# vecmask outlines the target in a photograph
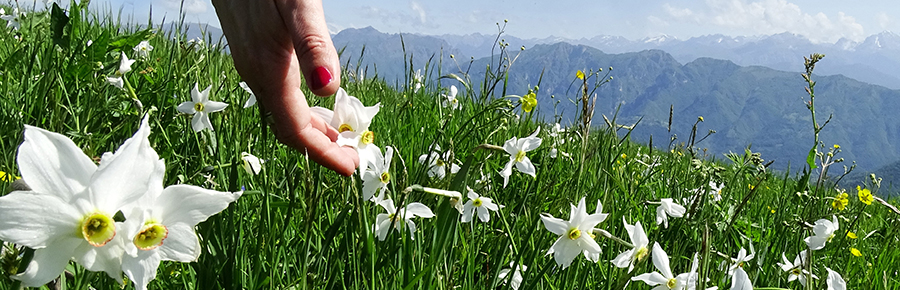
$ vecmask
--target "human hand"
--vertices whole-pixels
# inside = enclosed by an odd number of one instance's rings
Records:
[[[352,148],[339,146],[335,143],[338,133],[335,128],[311,113],[304,95],[300,89],[301,79],[301,69],[311,91],[316,95],[325,96],[334,94],[340,86],[340,71],[339,60],[326,26],[321,0],[278,0],[272,1],[212,0],[229,45],[236,69],[255,94],[261,107],[271,113],[274,121],[273,130],[279,141],[291,147],[305,152],[314,161],[345,176],[353,174],[359,162],[357,152]]]

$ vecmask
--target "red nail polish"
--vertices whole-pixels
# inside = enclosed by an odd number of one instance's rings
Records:
[[[309,85],[311,90],[317,90],[322,88],[329,84],[332,80],[332,76],[328,69],[320,66],[313,71]]]

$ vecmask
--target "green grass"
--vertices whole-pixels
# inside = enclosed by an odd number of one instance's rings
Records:
[[[440,106],[439,63],[426,67],[426,85],[417,92],[391,87],[381,80],[341,78],[344,89],[367,105],[382,104],[370,128],[376,133],[376,145],[396,148],[389,194],[399,203],[422,202],[438,215],[433,219],[415,219],[418,229],[413,240],[408,231],[392,231],[384,242],[375,238],[371,227],[381,208],[360,198],[360,178],[340,176],[313,163],[298,152],[279,144],[259,120],[258,107],[241,108],[248,95],[237,86],[240,79],[221,46],[190,43],[182,35],[140,30],[112,18],[71,9],[65,26],[44,11],[29,11],[20,31],[0,30],[0,171],[18,175],[15,157],[25,123],[67,135],[92,158],[114,149],[137,130],[141,116],[151,111],[151,144],[167,164],[165,185],[184,183],[222,191],[247,191],[235,204],[197,227],[205,253],[194,263],[164,262],[150,289],[504,289],[495,277],[512,262],[528,266],[521,289],[621,289],[633,275],[656,271],[649,258],[638,264],[632,274],[609,263],[626,247],[598,235],[597,240],[603,250],[598,264],[578,257],[568,269],[560,269],[546,252],[558,237],[545,229],[539,218],[542,212],[567,220],[570,204],[586,197],[589,212],[599,199],[609,217],[597,227],[628,240],[622,221],[643,223],[652,242],[659,242],[669,255],[674,274],[687,272],[692,254],[701,253],[701,274],[709,279],[707,286],[730,287],[730,277],[718,266],[727,260],[716,253],[734,257],[740,248],[753,249],[757,256],[745,267],[756,287],[802,288],[776,266],[784,252],[792,261],[812,231],[803,224],[837,215],[842,220],[838,237],[813,255],[814,289],[824,289],[825,266],[841,273],[850,288],[892,289],[899,283],[896,266],[900,261],[900,217],[876,202],[866,207],[850,189],[850,204],[841,212],[830,207],[836,190],[812,188],[808,195],[798,195],[797,175],[758,170],[756,165],[721,162],[697,149],[674,144],[657,151],[629,141],[627,130],[597,123],[586,137],[574,127],[564,134],[568,142],[558,147],[572,158],[550,158],[549,125],[531,121],[544,112],[523,113],[516,99],[504,98],[504,71],[498,70],[487,79],[458,84],[463,109],[451,112]],[[445,198],[404,188],[414,185],[465,192],[466,185],[506,206],[488,222],[461,223]],[[475,149],[482,144],[502,145],[508,138],[529,136],[539,126],[544,143],[528,155],[537,167],[537,179],[515,171],[505,189],[498,173],[509,159],[505,152]],[[668,229],[654,224],[656,206],[645,202],[671,197],[679,202],[711,181],[725,183],[722,201],[685,205],[692,214],[687,218],[670,218]],[[174,107],[188,99],[194,84],[213,87],[210,99],[231,104],[222,112],[211,114],[215,131],[192,132],[189,116],[179,115]],[[143,106],[139,109],[127,93],[108,84],[104,78],[117,68],[120,50],[134,58],[131,48],[145,38],[155,47],[149,59],[137,61],[126,77]],[[453,153],[461,171],[442,180],[430,179],[418,159],[433,143]],[[90,274],[72,263],[63,282],[68,289],[120,289],[116,282],[102,273]],[[266,160],[262,174],[250,176],[239,165],[244,150]],[[309,97],[310,104],[331,107],[331,98]],[[490,189],[474,183],[483,174],[491,176]],[[12,289],[6,271],[0,279],[0,289]],[[4,272],[21,257],[13,255],[4,259]],[[641,282],[631,282],[629,289],[650,289]],[[857,240],[843,237],[851,224]],[[507,55],[495,65],[502,68],[512,58]],[[862,257],[851,256],[850,246],[862,251]],[[9,182],[0,182],[0,193],[8,192]],[[695,162],[694,153],[707,161]]]

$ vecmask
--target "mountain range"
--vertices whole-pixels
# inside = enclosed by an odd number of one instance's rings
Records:
[[[661,49],[650,49],[633,52],[609,53],[592,46],[562,42],[550,44],[535,44],[521,52],[510,70],[508,85],[510,94],[523,94],[541,79],[538,112],[549,122],[558,114],[565,125],[576,117],[575,97],[578,90],[572,87],[575,71],[613,67],[613,80],[599,89],[594,124],[603,124],[602,115],[612,117],[618,110],[619,124],[630,125],[640,120],[632,135],[633,140],[647,143],[652,136],[655,145],[666,145],[672,136],[677,136],[676,142],[685,142],[695,121],[702,115],[705,121],[698,126],[701,137],[710,129],[717,132],[697,146],[707,148],[712,157],[731,152],[741,152],[749,145],[765,159],[775,161],[774,168],[798,170],[805,164],[805,156],[813,142],[811,116],[805,105],[805,83],[797,71],[803,69],[803,57],[823,47],[806,41],[806,45],[792,44],[798,37],[781,34],[757,39],[739,38],[694,38],[690,40],[733,46],[732,51],[744,53],[770,51],[756,58],[782,62],[794,69],[788,71],[757,65],[742,65],[732,60],[703,57],[682,61],[686,52],[681,57]],[[857,161],[857,178],[842,183],[855,185],[865,174],[893,164],[900,159],[900,119],[891,117],[900,106],[900,91],[860,81],[842,74],[828,75],[828,64],[843,59],[826,50],[826,56],[815,69],[817,118],[821,125],[830,115],[834,116],[819,136],[825,145],[840,144],[846,165]],[[460,72],[455,62],[465,71],[471,61],[470,78],[481,81],[484,68],[497,58],[466,56],[480,50],[489,49],[496,36],[488,41],[465,40],[467,36],[436,36],[406,35],[388,34],[367,28],[342,31],[333,37],[338,48],[345,47],[342,61],[366,68],[377,68],[379,77],[403,83],[404,67],[411,65],[401,51],[413,56],[412,67],[421,68],[428,59],[432,64],[441,63],[443,68],[431,76]],[[900,41],[894,42],[896,35],[886,33],[852,45],[845,43],[843,51],[863,53],[889,61],[892,56],[885,51],[900,49]],[[664,37],[645,41],[661,47],[690,47],[687,43]],[[504,37],[514,55],[518,52],[515,38]],[[673,109],[672,130],[668,130],[670,105]],[[624,41],[618,46],[623,50],[636,42]],[[358,55],[364,44],[366,49],[361,62]],[[609,36],[610,44],[622,39]],[[842,171],[839,163],[832,173]]]

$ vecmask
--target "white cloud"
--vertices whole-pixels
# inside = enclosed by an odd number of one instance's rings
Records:
[[[890,25],[894,22],[892,18],[885,13],[883,12],[879,12],[881,13],[876,14],[876,19],[879,25],[882,30],[885,30],[889,29]]]
[[[701,11],[695,12],[686,8],[682,9],[666,4],[662,5],[669,18],[679,21],[700,24],[710,24],[724,28],[755,34],[773,34],[787,32],[803,35],[815,42],[834,42],[843,37],[858,41],[862,40],[865,36],[863,27],[853,17],[840,12],[833,19],[821,12],[810,14],[802,11],[798,5],[782,0],[763,0],[752,2],[745,0],[706,0],[706,7]]]
[[[208,1],[202,0],[183,0],[183,9],[186,14],[203,13],[207,11],[208,7]],[[167,8],[172,10],[177,11],[181,8],[182,4],[182,0],[161,0],[162,4]]]
[[[427,15],[424,8],[416,1],[411,1],[410,4],[410,8],[417,14],[419,21],[421,24],[425,24],[427,20]]]

